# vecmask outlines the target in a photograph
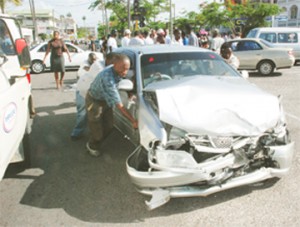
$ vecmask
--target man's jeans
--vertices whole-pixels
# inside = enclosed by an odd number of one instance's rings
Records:
[[[89,141],[89,146],[93,149],[99,150],[101,146],[102,141],[109,135],[113,128],[113,113],[112,108],[107,105],[105,101],[98,101],[92,98],[92,96],[88,93],[86,96],[87,120],[88,119],[89,132],[90,136]]]
[[[76,107],[77,111],[76,120],[76,124],[71,134],[72,137],[81,137],[87,127],[87,115],[85,105],[85,97],[82,97],[79,92],[80,91],[76,91]]]

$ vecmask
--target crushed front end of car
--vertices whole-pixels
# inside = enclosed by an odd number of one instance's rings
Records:
[[[151,200],[146,202],[148,209],[154,209],[168,202],[170,198],[200,196],[205,196],[224,190],[265,180],[269,178],[282,177],[287,173],[292,163],[294,143],[290,141],[280,100],[281,99],[260,91],[256,88],[238,80],[215,78],[211,79],[190,79],[181,85],[163,83],[151,86],[145,93],[145,103],[141,102],[140,123],[141,144],[127,159],[127,170],[132,181],[139,192],[152,196]],[[189,83],[189,92],[184,93],[180,91]],[[216,90],[219,84],[224,88],[222,92]],[[229,81],[234,85],[226,87]],[[213,89],[208,89],[209,85]]]

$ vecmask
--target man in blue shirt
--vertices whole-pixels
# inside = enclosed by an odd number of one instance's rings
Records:
[[[130,62],[129,58],[125,55],[119,54],[115,54],[113,61],[114,63],[106,68],[98,74],[90,86],[89,90],[86,97],[86,105],[88,120],[88,124],[90,131],[90,138],[86,146],[89,152],[93,156],[100,156],[100,147],[101,143],[105,138],[109,134],[113,127],[113,114],[112,109],[114,106],[120,110],[122,114],[130,120],[134,128],[137,128],[137,122],[131,115],[124,107],[121,101],[117,86],[119,81],[126,76],[128,71],[130,67]]]

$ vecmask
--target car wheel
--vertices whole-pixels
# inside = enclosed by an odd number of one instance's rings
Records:
[[[35,61],[32,61],[31,67],[31,71],[36,74],[42,73],[44,71],[45,67],[42,61],[38,60],[33,60]]]
[[[273,62],[265,60],[265,61],[260,62],[258,66],[258,70],[261,75],[265,75],[266,76],[272,74],[274,72],[275,66]]]

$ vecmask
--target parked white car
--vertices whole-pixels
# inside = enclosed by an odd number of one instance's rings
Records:
[[[9,163],[15,162],[26,161],[29,165],[29,152],[28,141],[31,130],[32,118],[33,112],[31,92],[31,84],[29,71],[30,61],[30,56],[29,49],[26,42],[22,37],[20,31],[20,27],[15,19],[6,15],[0,14],[0,180],[2,179]]]
[[[265,76],[269,75],[273,73],[275,69],[291,68],[295,64],[295,59],[292,48],[276,47],[272,44],[266,41],[261,39],[249,38],[245,38],[241,39],[237,39],[231,40],[227,42],[231,47],[233,51],[235,56],[240,60],[239,70],[257,70],[260,74]]]
[[[49,55],[46,59],[45,64],[44,66],[43,61],[46,51],[48,42],[43,42],[31,48],[30,52],[31,58],[31,71],[36,74],[41,73],[45,70],[50,69],[50,57]],[[88,59],[88,56],[91,51],[85,51],[79,47],[71,43],[65,42],[66,45],[70,53],[70,54],[72,61],[70,62],[66,53],[64,53],[65,61],[65,68],[68,69],[78,69],[82,63]],[[99,52],[95,52],[99,60],[103,60],[103,54]]]
[[[209,50],[187,46],[165,45],[139,46],[117,49],[116,52],[125,54],[129,57],[132,64],[131,69],[134,73],[132,78],[121,80],[119,85],[120,95],[123,103],[138,121],[138,129],[134,129],[130,121],[116,108],[114,112],[115,126],[123,133],[136,145],[136,149],[127,159],[127,171],[133,183],[141,193],[152,196],[152,200],[146,202],[149,209],[153,209],[176,197],[204,196],[231,188],[263,181],[269,178],[281,177],[287,174],[292,162],[294,147],[294,143],[290,141],[281,99],[262,90],[242,77],[240,73],[227,64],[219,55]],[[134,82],[136,86],[129,86],[130,80]]]

